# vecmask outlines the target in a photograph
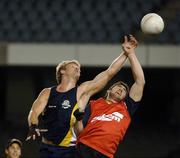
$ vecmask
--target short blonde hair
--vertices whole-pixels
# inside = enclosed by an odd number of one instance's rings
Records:
[[[58,85],[61,81],[62,77],[61,70],[64,70],[68,64],[73,63],[77,64],[80,68],[80,63],[76,60],[65,60],[67,61],[63,61],[57,65],[56,70],[56,78]]]

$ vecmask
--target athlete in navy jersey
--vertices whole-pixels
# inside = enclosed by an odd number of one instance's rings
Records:
[[[76,138],[74,134],[74,130],[75,118],[73,114],[76,109],[78,109],[76,103],[80,98],[83,94],[87,94],[91,96],[101,90],[107,83],[121,68],[127,59],[127,55],[123,51],[120,56],[116,58],[108,68],[108,69],[102,72],[96,76],[93,80],[85,82],[77,86],[77,82],[80,76],[80,66],[79,62],[75,60],[65,61],[59,64],[56,68],[56,77],[58,85],[57,86],[43,89],[37,98],[34,102],[28,116],[29,132],[26,140],[34,140],[43,133],[42,138],[42,144],[40,150],[40,157],[45,158],[53,157],[54,158],[60,157],[67,158],[73,158],[75,150],[75,144]],[[125,43],[129,43],[133,47],[137,47],[137,42],[135,38],[130,35],[129,40],[125,35]],[[39,116],[42,115],[42,128],[39,127]]]
[[[51,88],[51,90],[48,102],[43,114],[42,113],[43,128],[48,130],[48,132],[43,133],[43,137],[51,141],[55,144],[60,144],[63,146],[72,146],[75,144],[75,140],[76,138],[73,131],[71,124],[75,122],[75,118],[72,114],[77,108],[76,104],[77,102],[76,97],[77,87],[73,88],[70,90],[64,93],[56,91],[56,86]],[[69,134],[69,135],[66,134],[70,133]]]

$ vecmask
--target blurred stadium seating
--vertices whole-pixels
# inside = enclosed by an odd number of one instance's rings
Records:
[[[155,42],[164,43],[180,43],[180,37],[177,31],[180,24],[180,20],[178,11],[180,10],[178,6],[180,2],[177,0],[134,0],[130,2],[126,0],[67,0],[42,0],[44,1],[30,0],[25,1],[19,0],[1,0],[0,5],[0,41],[19,42],[67,42],[100,43],[118,43],[121,37],[125,34],[131,33],[142,38],[151,43]],[[140,36],[144,36],[140,32],[140,20],[146,13],[153,12],[158,12],[165,20],[166,30],[156,39],[147,39]],[[176,3],[176,13],[169,19],[166,13],[166,9],[171,3]]]

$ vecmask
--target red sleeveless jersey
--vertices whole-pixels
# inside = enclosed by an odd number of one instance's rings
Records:
[[[131,119],[125,103],[124,101],[117,103],[108,104],[103,98],[100,98],[99,100],[93,101],[90,102],[91,110],[91,114],[86,127],[84,129],[79,136],[78,139],[77,143],[82,143],[96,150],[110,158],[114,158],[113,157],[117,149],[119,142],[121,142],[130,123]]]

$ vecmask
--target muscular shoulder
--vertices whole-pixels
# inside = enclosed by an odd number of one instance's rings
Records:
[[[85,94],[86,86],[87,86],[86,82],[84,83],[83,83],[77,87],[77,98],[79,101],[80,95],[81,97],[84,92]]]
[[[44,88],[40,93],[39,97],[40,96],[41,97],[48,98],[50,94],[51,88]]]

